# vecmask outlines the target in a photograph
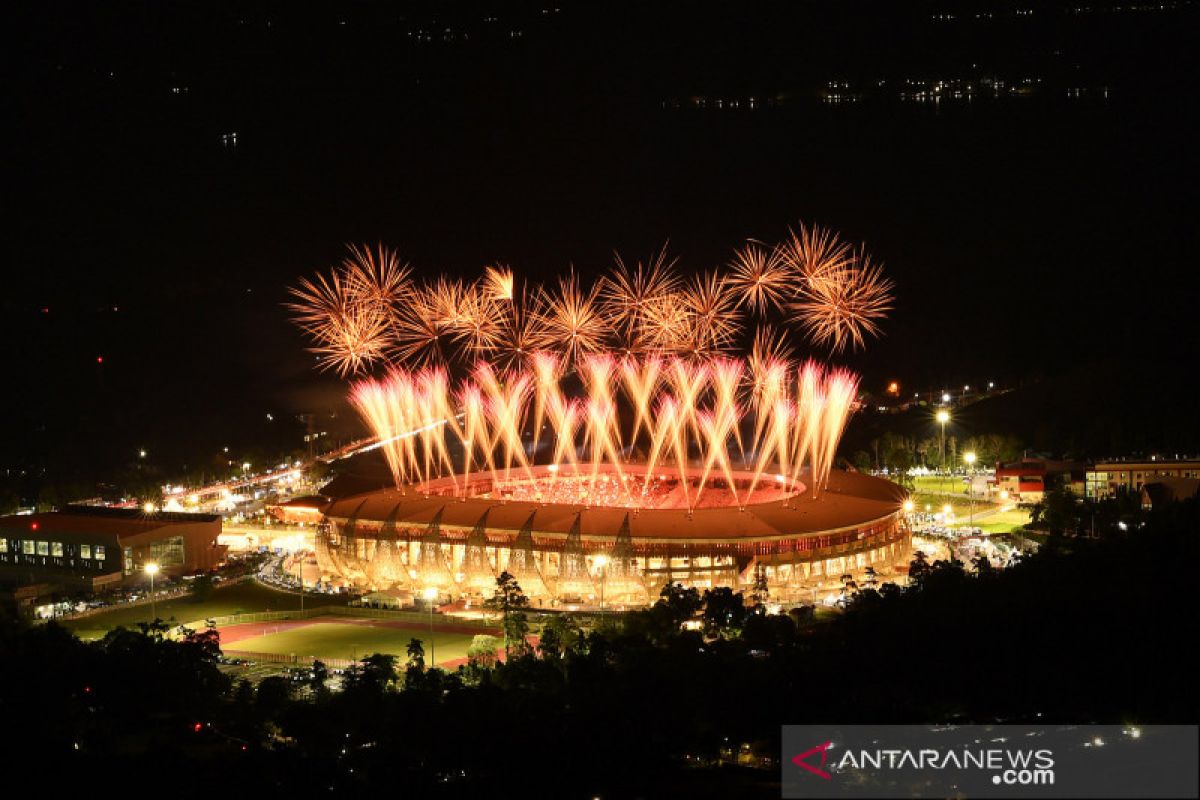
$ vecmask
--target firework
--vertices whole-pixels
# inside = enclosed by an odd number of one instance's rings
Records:
[[[514,297],[514,290],[515,282],[513,273],[511,269],[502,265],[485,267],[485,274],[484,283],[488,292],[494,301],[512,301]]]
[[[530,422],[535,430],[545,425],[553,442],[552,480],[570,479],[581,504],[602,494],[632,507],[641,503],[652,479],[663,470],[676,476],[686,505],[698,503],[713,475],[722,475],[736,503],[754,495],[761,475],[773,467],[785,485],[797,486],[802,468],[808,465],[813,496],[823,490],[857,391],[857,378],[844,370],[827,371],[810,361],[797,370],[774,365],[772,381],[761,397],[745,405],[740,399],[748,393],[744,361],[724,358],[706,366],[684,358],[639,362],[628,356],[618,362],[611,353],[589,354],[581,363],[584,398],[566,398],[556,358],[542,354],[534,357],[535,369],[499,374],[484,361],[455,389],[443,369],[429,368],[413,371],[394,368],[383,378],[356,381],[350,397],[355,407],[379,440],[398,487],[449,475],[458,487],[461,478],[479,469],[490,471],[494,485],[532,480],[538,447],[527,445]],[[743,426],[754,426],[755,474],[745,494],[739,493],[732,467]],[[640,487],[629,483],[624,467],[634,450],[647,453]],[[700,455],[699,481],[694,487],[687,478],[693,453]],[[635,414],[623,422],[618,400],[622,390]]]
[[[800,226],[775,248],[751,240],[739,251],[725,272],[702,272],[684,281],[664,248],[651,260],[630,265],[617,256],[612,270],[590,284],[572,272],[551,287],[519,284],[508,266],[490,265],[478,280],[411,281],[411,271],[391,249],[354,246],[331,272],[298,282],[287,305],[297,323],[310,338],[320,366],[350,376],[387,366],[382,378],[356,380],[349,399],[373,433],[398,486],[417,485],[439,476],[463,477],[483,469],[497,487],[532,479],[534,463],[549,461],[557,495],[639,505],[653,482],[659,491],[672,481],[688,506],[700,501],[706,485],[723,476],[736,503],[753,498],[762,475],[770,469],[782,491],[795,486],[807,466],[814,496],[824,488],[857,390],[856,376],[807,362],[797,368],[788,332],[765,320],[782,316],[816,345],[834,352],[863,347],[891,309],[891,284],[878,264],[825,228]],[[747,358],[737,357],[747,313],[760,317]],[[644,461],[644,477],[633,481],[624,466],[635,454]],[[749,484],[734,484],[734,458],[755,476]]]
[[[343,376],[356,373],[385,356],[391,342],[392,318],[389,309],[382,304],[363,301],[341,272],[327,276],[317,276],[315,280],[304,279],[290,292],[296,300],[288,304],[298,324],[315,341],[310,350],[318,356],[318,364],[321,369],[333,369]]]
[[[665,244],[658,255],[646,265],[639,261],[634,267],[627,266],[619,254],[615,256],[614,268],[600,280],[598,295],[601,311],[612,323],[613,334],[619,349],[627,353],[639,352],[653,344],[654,337],[652,318],[661,302],[677,294],[680,281],[674,270],[674,261],[667,261],[667,252]]]
[[[825,228],[800,224],[799,232],[790,229],[788,238],[775,248],[776,255],[805,284],[821,279],[840,270],[852,257],[851,247],[840,239],[838,234]]]
[[[500,308],[501,303],[488,291],[474,290],[463,290],[457,298],[454,313],[448,317],[452,340],[457,344],[464,360],[489,355],[505,340],[505,322],[508,317]]]
[[[745,247],[736,252],[726,279],[731,289],[751,311],[762,315],[783,309],[786,302],[795,289],[795,274],[779,247],[769,249],[756,242],[748,242]]]
[[[730,289],[724,278],[714,272],[707,272],[696,276],[683,293],[683,304],[687,314],[686,351],[698,358],[711,357],[731,344],[741,329],[736,296]]]
[[[597,302],[597,288],[583,289],[574,273],[566,277],[560,278],[557,292],[542,292],[534,314],[542,342],[549,348],[559,350],[568,361],[576,361],[580,355],[601,350],[609,328],[608,322],[600,312]]]
[[[365,245],[352,245],[347,246],[351,254],[342,260],[342,273],[349,293],[358,302],[377,305],[391,311],[409,298],[412,291],[410,283],[411,268],[406,264],[401,264],[397,251],[380,245],[373,251]]]
[[[871,261],[865,252],[859,251],[836,268],[806,283],[803,287],[798,298],[790,307],[795,320],[815,344],[839,352],[849,347],[856,349],[865,346],[866,337],[879,335],[880,324],[892,307],[891,292],[893,282],[883,277],[881,267]]]

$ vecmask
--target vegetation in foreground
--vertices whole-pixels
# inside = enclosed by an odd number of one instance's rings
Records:
[[[1198,506],[1192,500],[1145,515],[1127,533],[1114,530],[1093,541],[1052,535],[1040,551],[1001,573],[979,563],[913,561],[912,587],[860,586],[841,617],[817,624],[802,613],[768,616],[726,589],[704,594],[671,586],[654,607],[585,626],[564,615],[542,629],[537,648],[524,644],[525,612],[516,583],[503,584],[495,605],[505,622],[510,658],[501,665],[481,651],[471,665],[452,673],[426,668],[423,644],[413,639],[405,661],[373,654],[346,675],[343,691],[329,691],[326,670],[317,667],[304,685],[280,678],[234,684],[217,670],[218,640],[212,631],[171,642],[160,627],[114,631],[98,642],[84,643],[57,625],[28,627],[9,619],[0,632],[5,678],[0,684],[0,713],[8,720],[6,754],[50,788],[91,785],[100,774],[159,775],[179,794],[268,791],[298,796],[402,790],[420,796],[455,796],[470,793],[570,796],[658,795],[683,790],[709,797],[733,791],[777,796],[774,765],[749,770],[715,765],[737,752],[775,755],[781,724],[808,722],[1044,721],[1049,722],[1189,722],[1197,701],[1190,663],[1177,655],[1195,608],[1190,586],[1168,567],[1195,562]],[[694,618],[700,630],[680,628]]]

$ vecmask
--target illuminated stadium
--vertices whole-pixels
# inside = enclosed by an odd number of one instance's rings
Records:
[[[891,308],[891,283],[862,247],[852,247],[829,230],[802,225],[774,248],[751,240],[724,269],[681,274],[663,252],[647,263],[617,264],[589,284],[573,271],[546,286],[521,282],[508,266],[488,266],[478,281],[416,279],[394,250],[354,247],[339,268],[300,282],[289,305],[322,367],[351,378],[349,401],[372,435],[360,451],[383,456],[393,488],[338,496],[326,510],[316,546],[325,582],[451,598],[482,598],[494,592],[497,574],[507,570],[538,605],[635,605],[654,600],[665,583],[740,589],[765,582],[773,602],[826,601],[849,579],[888,574],[908,558],[909,536],[902,517],[903,491],[890,482],[833,469],[842,434],[858,403],[859,377],[847,369],[797,357],[790,335],[804,336],[814,348],[836,353],[864,346]]]
[[[771,602],[810,602],[836,597],[846,573],[861,581],[869,566],[882,578],[909,559],[910,537],[902,514],[903,491],[888,481],[835,469],[819,499],[814,499],[802,483],[784,485],[773,477],[766,488],[744,497],[755,476],[748,472],[733,473],[746,504],[738,505],[724,479],[705,489],[690,512],[681,502],[685,491],[694,497],[700,469],[689,470],[689,480],[657,475],[642,507],[625,507],[629,493],[614,487],[641,482],[645,469],[625,464],[621,470],[601,474],[592,503],[556,502],[557,476],[547,467],[534,468],[535,480],[497,482],[487,473],[471,474],[466,481],[444,478],[399,490],[384,490],[337,499],[328,508],[316,551],[323,572],[364,588],[405,587],[417,594],[434,586],[441,597],[487,597],[500,571],[509,571],[538,606],[568,604],[627,606],[655,600],[663,584],[678,583],[703,589],[719,585],[748,590],[760,573],[767,581]]]

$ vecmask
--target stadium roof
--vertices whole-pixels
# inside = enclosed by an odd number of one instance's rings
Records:
[[[326,510],[327,516],[341,520],[352,518],[382,523],[391,520],[399,527],[428,526],[440,512],[440,525],[458,528],[474,528],[487,513],[485,525],[488,530],[520,531],[533,517],[531,527],[535,535],[566,536],[578,516],[583,538],[614,539],[627,515],[633,539],[729,541],[776,538],[832,531],[861,525],[893,515],[901,508],[905,495],[904,489],[889,481],[856,473],[833,471],[829,487],[816,501],[805,493],[785,504],[779,501],[746,506],[744,512],[736,507],[684,509],[644,509],[637,512],[623,507],[590,507],[573,504],[547,504],[479,498],[460,499],[435,495],[425,497],[410,488],[406,492],[390,489],[344,497],[334,501]]]

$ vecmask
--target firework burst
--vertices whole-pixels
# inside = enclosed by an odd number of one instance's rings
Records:
[[[572,272],[569,276],[560,279],[556,292],[542,292],[537,302],[534,317],[541,341],[547,349],[553,349],[563,354],[566,360],[574,362],[582,355],[602,350],[609,330],[609,322],[600,311],[597,301],[597,288],[583,289],[576,275]]]
[[[622,357],[683,356],[699,364],[730,353],[753,341],[747,374],[760,377],[768,364],[793,357],[786,333],[771,326],[783,322],[814,345],[832,352],[858,349],[879,332],[892,304],[892,284],[862,250],[852,248],[830,229],[801,224],[774,248],[751,239],[722,272],[709,271],[682,278],[664,247],[649,261],[626,262],[617,254],[613,267],[595,282],[586,282],[573,272],[552,286],[519,285],[512,268],[498,264],[486,267],[478,281],[445,278],[416,284],[396,252],[384,247],[350,246],[348,256],[330,272],[299,281],[287,305],[298,325],[312,340],[320,367],[348,375],[370,371],[380,364],[435,365],[463,368],[483,358],[505,371],[524,369],[537,351],[554,351],[568,372],[576,369],[587,354],[611,351]],[[744,323],[748,314],[762,319],[747,331]]]
[[[613,322],[613,337],[616,341],[618,349],[628,353],[640,352],[653,345],[655,324],[654,316],[666,299],[675,296],[680,286],[680,279],[674,271],[674,260],[668,261],[666,244],[649,263],[638,262],[635,266],[628,266],[617,253],[613,269],[600,280],[598,297],[601,312]]]
[[[892,307],[891,291],[893,283],[882,276],[882,269],[861,250],[837,268],[806,284],[790,307],[795,320],[813,342],[834,352],[865,347],[866,337],[879,335],[880,324]]]
[[[485,268],[484,286],[494,301],[510,301],[514,300],[515,281],[513,271],[505,265],[490,266]]]
[[[731,289],[751,311],[765,316],[770,311],[780,311],[794,290],[795,276],[780,248],[767,248],[752,240],[736,253],[725,279]]]
[[[319,369],[333,369],[343,377],[363,371],[375,362],[384,358],[390,346],[394,319],[391,305],[380,300],[363,281],[370,273],[358,269],[359,262],[354,261],[354,268],[335,271],[328,276],[319,275],[312,279],[302,279],[297,287],[290,289],[293,300],[287,304],[296,322],[315,342],[310,350],[317,354]]]
[[[737,298],[723,277],[714,271],[698,274],[682,294],[683,305],[686,313],[689,330],[685,332],[686,351],[694,358],[706,358],[714,356],[730,345],[741,331],[741,324]]]

